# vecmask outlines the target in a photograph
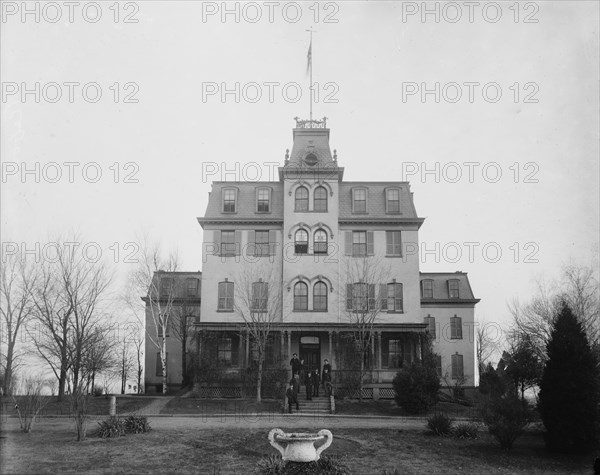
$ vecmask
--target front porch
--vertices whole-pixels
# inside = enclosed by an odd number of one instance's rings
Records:
[[[283,396],[285,385],[291,378],[290,360],[295,352],[304,363],[301,384],[307,371],[321,370],[327,358],[332,367],[332,381],[336,394],[341,397],[357,397],[361,373],[359,357],[353,342],[355,338],[352,327],[348,325],[334,325],[276,324],[270,333],[265,355],[261,394],[265,397],[279,398]],[[250,334],[243,325],[198,323],[196,327],[197,333],[196,341],[197,355],[196,393],[202,398],[231,398],[252,397],[256,395],[256,372],[258,356]],[[393,398],[394,394],[391,383],[400,366],[422,358],[422,342],[427,326],[423,324],[397,324],[393,325],[376,325],[367,344],[368,351],[364,354],[363,387],[363,399]]]

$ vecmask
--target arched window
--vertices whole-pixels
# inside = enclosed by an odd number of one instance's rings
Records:
[[[302,212],[308,211],[308,192],[307,188],[303,187],[299,187],[295,193],[295,211]]]
[[[324,282],[320,281],[314,285],[313,292],[313,310],[318,311],[327,311],[327,286]]]
[[[327,190],[323,187],[319,187],[315,189],[314,196],[314,211],[319,212],[327,212]]]
[[[295,234],[295,254],[308,254],[308,232],[303,229],[299,229]]]
[[[308,311],[308,287],[306,283],[302,282],[297,282],[294,287],[294,310],[299,311]]]
[[[328,245],[327,238],[327,234],[324,230],[320,229],[314,233],[314,254],[327,254],[327,249]]]

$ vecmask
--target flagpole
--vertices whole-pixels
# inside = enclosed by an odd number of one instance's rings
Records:
[[[309,96],[309,103],[310,101],[309,108],[310,112],[309,117],[311,126],[312,128],[313,112],[313,68],[312,64],[313,64],[312,58],[313,54],[312,49],[312,36],[313,32],[312,27],[308,30],[305,30],[310,32],[309,58],[309,64],[310,76],[309,81],[310,79],[309,88],[310,93]]]

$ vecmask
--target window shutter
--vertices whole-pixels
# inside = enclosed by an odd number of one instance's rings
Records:
[[[235,255],[240,255],[241,253],[241,231],[237,231],[236,229],[235,234]]]
[[[381,305],[381,310],[388,310],[387,299],[387,284],[380,284],[380,291],[379,289]]]
[[[251,231],[248,231],[247,254],[249,256],[255,256],[256,252],[255,235],[255,231],[253,230],[249,230]]]
[[[277,231],[275,230],[269,230],[269,255],[272,256],[276,255],[277,241]]]
[[[456,355],[457,357],[457,362],[458,378],[463,378],[464,376],[463,357],[462,355]]]
[[[352,310],[352,298],[353,284],[346,284],[346,306],[347,310]]]
[[[220,230],[216,230],[214,231],[213,232],[213,249],[212,254],[218,256],[220,255],[221,239],[221,232]]]
[[[389,255],[393,255],[394,248],[393,247],[393,233],[387,230],[386,235],[386,254]]]
[[[345,234],[345,255],[350,256],[352,255],[352,232],[350,231],[346,231]]]
[[[451,358],[451,375],[452,379],[457,379],[458,371],[457,356],[459,355],[452,355]]]
[[[369,310],[374,310],[376,307],[375,288],[375,284],[368,284],[368,301],[367,305]]]
[[[454,317],[451,317],[451,339],[456,339],[456,322]]]
[[[460,317],[455,317],[456,334],[456,338],[458,339],[462,339],[462,318]]]
[[[374,232],[368,230],[367,235],[367,255],[370,256],[374,255]]]

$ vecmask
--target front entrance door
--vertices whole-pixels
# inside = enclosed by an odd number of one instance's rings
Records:
[[[316,369],[320,369],[320,361],[321,357],[320,352],[320,341],[318,336],[303,336],[300,340],[300,353],[299,358],[304,360],[304,371],[312,371]]]

